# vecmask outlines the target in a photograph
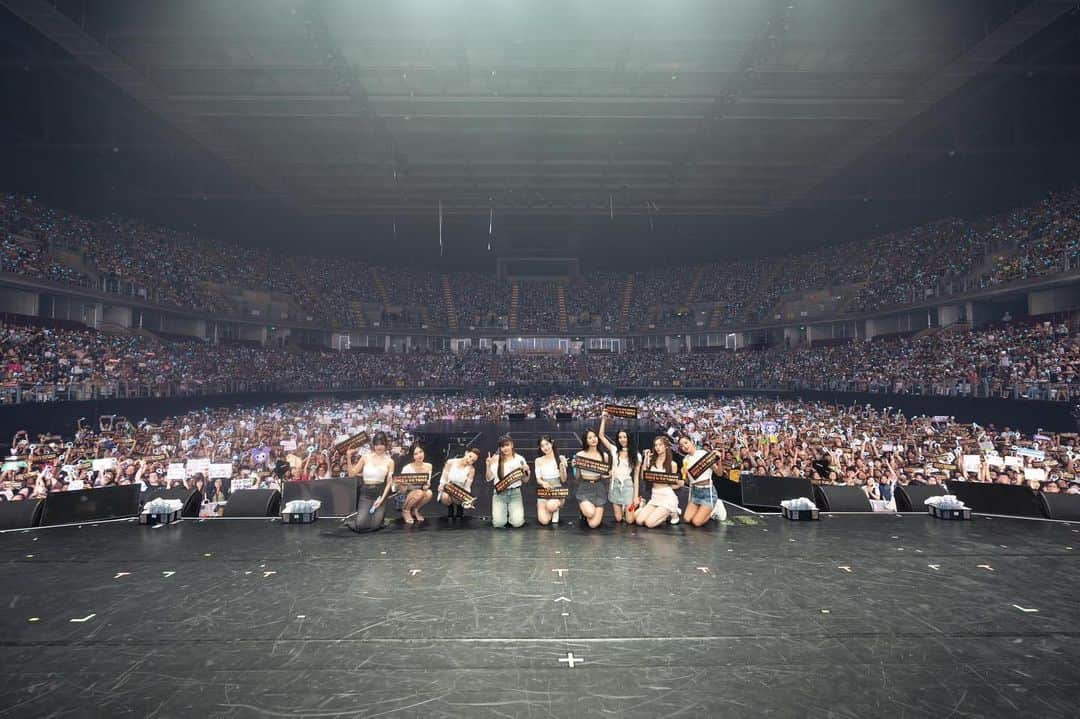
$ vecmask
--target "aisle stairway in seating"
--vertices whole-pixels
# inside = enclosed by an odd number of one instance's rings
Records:
[[[590,379],[584,354],[578,354],[575,359],[575,371],[577,379],[582,382],[586,382]]]
[[[628,330],[630,323],[630,314],[632,306],[635,282],[635,274],[632,272],[628,274],[623,287],[618,327],[623,330]]]
[[[517,331],[519,324],[519,318],[520,296],[521,290],[519,281],[515,281],[512,286],[511,291],[511,302],[509,312],[509,317],[508,326],[510,330]]]
[[[430,308],[426,305],[420,305],[418,306],[421,318],[422,325],[426,328],[434,328],[434,323]]]
[[[567,307],[566,288],[562,283],[558,283],[556,286],[558,313],[558,332],[565,333],[569,331],[569,327]]]
[[[703,266],[699,266],[695,270],[688,288],[685,302],[687,306],[691,305],[695,300],[699,286],[700,286],[705,269]]]
[[[746,314],[754,308],[758,298],[775,280],[781,269],[781,263],[773,263],[765,275],[742,300],[742,309],[739,316],[732,318],[731,322],[736,322],[754,319]],[[727,306],[719,299],[713,307],[707,329],[715,331],[723,328],[728,319],[726,315]]]
[[[353,317],[353,323],[356,329],[362,329],[367,328],[368,324],[367,319],[364,313],[362,303],[357,300],[351,300],[350,305]]]
[[[378,273],[373,266],[370,271],[374,286],[381,302],[385,305],[390,305],[391,303],[389,294],[384,283],[379,273]]]
[[[449,276],[444,273],[441,278],[443,302],[449,329],[456,332],[459,328],[459,321],[454,302]]]
[[[768,291],[779,276],[784,267],[784,263],[778,261],[772,263],[766,275],[747,296],[743,305],[744,309],[742,316],[737,319],[746,320],[767,320],[772,318],[771,313],[774,307],[767,307],[765,314],[759,317],[749,315],[754,311],[759,298]]]
[[[708,325],[708,330],[718,330],[722,327],[726,312],[726,305],[722,302],[718,301],[713,307]]]

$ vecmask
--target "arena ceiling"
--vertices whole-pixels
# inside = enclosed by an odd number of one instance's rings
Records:
[[[1073,0],[884,0],[656,0],[544,0],[411,0],[379,2],[277,0],[242,2],[48,2],[44,0],[0,0],[13,14],[225,164],[242,182],[221,197],[266,196],[301,215],[431,216],[440,204],[446,214],[671,215],[769,215],[810,203],[830,179],[873,154],[918,151],[896,143],[908,126],[979,75],[1014,71],[1002,61],[1078,4]]]

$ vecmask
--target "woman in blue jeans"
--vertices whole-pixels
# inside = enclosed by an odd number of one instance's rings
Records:
[[[493,491],[492,500],[492,523],[494,527],[505,527],[508,523],[514,527],[521,527],[525,520],[521,486],[528,479],[529,469],[527,461],[520,455],[515,452],[513,440],[505,435],[499,439],[497,453],[488,457],[487,464],[487,479],[494,485],[520,468],[525,472],[523,478],[512,483],[501,491]]]

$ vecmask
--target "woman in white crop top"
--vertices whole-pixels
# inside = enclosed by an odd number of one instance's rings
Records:
[[[489,456],[487,463],[487,480],[493,484],[492,505],[492,523],[494,527],[505,527],[508,523],[515,528],[524,525],[524,509],[521,486],[529,478],[530,470],[525,459],[514,451],[514,442],[507,434],[499,438],[497,454]],[[493,487],[519,469],[524,471],[523,478],[513,482],[502,491],[495,491]]]
[[[448,507],[448,519],[463,518],[463,506],[443,490],[449,484],[453,484],[470,493],[475,474],[475,464],[483,454],[479,448],[469,448],[462,457],[448,459],[444,466],[438,488],[438,501]],[[472,508],[471,503],[467,508]]]
[[[430,480],[433,469],[432,465],[426,461],[426,454],[424,448],[419,443],[415,443],[410,449],[409,455],[412,459],[412,462],[403,467],[402,474],[409,474],[426,475],[428,481],[421,485],[403,485],[394,489],[405,496],[402,508],[402,517],[406,524],[421,523],[425,521],[425,517],[419,511],[421,507],[432,499],[432,492],[430,488]]]
[[[639,525],[652,528],[679,516],[679,504],[675,490],[684,486],[681,478],[675,486],[653,482],[649,502],[637,512],[636,522]],[[678,473],[678,466],[673,456],[667,437],[660,435],[654,438],[653,450],[646,450],[643,459],[645,469],[671,474]]]
[[[612,471],[608,499],[611,504],[616,522],[621,522],[625,519],[628,524],[634,524],[636,509],[635,500],[639,495],[639,480],[642,458],[635,448],[630,433],[625,429],[618,430],[614,443],[607,437],[605,432],[608,415],[603,412],[599,430],[600,440],[612,455]]]
[[[565,486],[567,482],[567,461],[564,456],[558,455],[555,443],[550,436],[542,435],[538,442],[538,455],[534,463],[537,487],[558,488]],[[541,525],[559,524],[559,511],[566,499],[544,498],[537,498],[537,510],[538,520]]]
[[[348,473],[350,477],[360,476],[357,511],[353,528],[359,531],[371,531],[382,527],[385,510],[383,505],[391,485],[390,481],[394,468],[394,463],[387,450],[388,444],[387,435],[383,432],[376,432],[372,439],[372,451],[368,454],[359,456],[357,460],[349,464]]]

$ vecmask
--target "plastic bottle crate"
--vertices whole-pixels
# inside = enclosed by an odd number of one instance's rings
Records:
[[[178,509],[170,513],[141,513],[139,516],[139,524],[151,526],[159,524],[170,524],[180,520],[182,511]]]
[[[937,519],[948,520],[970,520],[972,517],[972,510],[969,508],[953,509],[941,509],[929,504],[929,514]]]
[[[301,524],[314,523],[318,518],[318,509],[311,512],[303,512],[297,513],[282,511],[281,516],[283,524]]]
[[[819,519],[819,509],[790,510],[785,507],[782,507],[782,514],[784,518],[795,521],[811,521]]]

